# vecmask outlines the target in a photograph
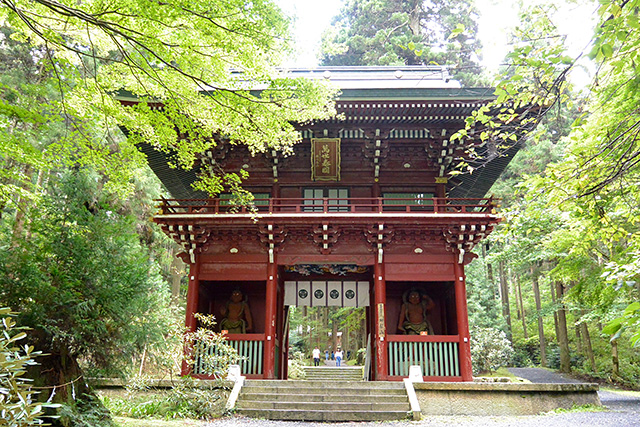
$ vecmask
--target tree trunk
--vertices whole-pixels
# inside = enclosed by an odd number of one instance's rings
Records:
[[[348,326],[344,328],[342,335],[342,347],[344,351],[345,359],[346,361],[346,356],[347,352],[350,347],[350,330]]]
[[[557,328],[557,336],[560,353],[560,371],[566,373],[571,373],[571,361],[568,337],[568,334],[566,318],[566,308],[564,304],[564,287],[562,282],[556,280],[555,285],[559,308],[557,314],[558,323]]]
[[[26,219],[26,214],[29,204],[27,199],[23,197],[19,197],[16,204],[17,209],[16,210],[15,220],[12,233],[12,241],[15,243],[23,240],[23,233],[25,225]],[[25,176],[31,179],[33,172],[33,168],[29,165],[27,165],[22,168]]]
[[[500,291],[502,306],[502,313],[507,325],[507,336],[510,341],[512,341],[512,331],[510,310],[509,293],[509,288],[504,266],[504,261],[499,261],[499,267]]]
[[[521,321],[522,316],[519,295],[518,291],[519,289],[519,280],[514,274],[511,268],[508,268],[507,272],[509,280],[516,284],[513,288],[513,293],[514,293],[513,297],[515,301],[516,307],[516,319]]]
[[[329,349],[330,352],[331,344],[331,340],[328,333],[330,328],[329,327],[329,307],[322,307],[323,316],[322,319],[322,327],[323,339],[326,344],[325,345],[325,349]]]
[[[588,328],[586,322],[581,322],[580,324],[581,334],[584,340],[584,350],[587,354],[588,359],[591,365],[592,372],[597,372],[595,358],[592,347]],[[583,309],[583,315],[586,313]]]
[[[528,335],[526,323],[526,315],[523,304],[522,291],[520,281],[519,279],[516,279],[518,298],[520,306],[521,317],[523,328],[523,336],[526,341],[528,339]]]
[[[412,9],[409,15],[409,27],[413,35],[420,35],[421,31],[420,18],[422,1],[414,1]]]
[[[66,409],[63,415],[53,409],[45,411],[45,415],[58,415],[58,418],[45,418],[45,422],[54,427],[66,427],[72,425],[88,425],[78,420],[87,421],[83,418],[83,414],[86,410],[94,420],[98,417],[101,425],[106,425],[111,422],[111,415],[100,400],[89,386],[76,359],[63,351],[47,351],[48,354],[36,358],[38,364],[28,369],[27,377],[34,379],[33,385],[40,393],[36,399],[43,402],[48,400],[52,403],[64,404]]]
[[[309,322],[308,315],[308,307],[303,305],[302,310],[302,320],[303,318],[301,334],[302,342],[304,342],[308,347],[308,349],[310,349],[311,343],[309,337],[309,333],[308,326]]]
[[[553,307],[554,327],[555,333],[558,340],[559,340],[559,326],[558,311],[559,309],[557,305],[558,298],[556,296],[556,282],[550,280],[549,284]]]
[[[44,176],[44,172],[42,168],[38,172],[37,178],[35,186],[38,189],[43,187]],[[30,220],[28,217],[26,220],[26,230],[24,234],[24,240],[28,242],[31,238],[31,229],[33,229],[29,226],[30,222]]]
[[[577,348],[578,354],[583,354],[583,347],[582,338],[580,330],[580,325],[574,325],[575,329]]]
[[[538,331],[540,347],[540,360],[541,366],[545,367],[547,366],[546,347],[543,320],[541,314],[541,301],[539,285],[539,275],[537,271],[536,272],[532,266],[531,270],[532,276],[532,282],[534,295],[536,306],[538,326]]]
[[[186,273],[185,266],[184,262],[176,256],[174,256],[172,261],[170,274],[171,278],[171,303],[175,305],[179,303],[181,284],[182,279]]]
[[[619,359],[618,352],[617,339],[615,339],[611,341],[612,351],[612,376],[616,379],[618,379],[620,375],[619,374]]]
[[[490,284],[493,284],[494,280],[493,269],[491,264],[486,261],[488,245],[483,243],[482,248],[482,257],[486,266],[487,272],[487,278]]]

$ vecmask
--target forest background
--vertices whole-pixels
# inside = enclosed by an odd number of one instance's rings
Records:
[[[184,311],[184,266],[174,257],[179,249],[152,224],[153,200],[165,194],[134,145],[143,140],[176,154],[175,167],[189,168],[220,132],[258,152],[273,148],[286,150],[300,138],[288,123],[333,114],[331,88],[281,78],[276,69],[290,53],[289,21],[270,1],[227,1],[215,11],[198,2],[168,2],[161,12],[146,4],[87,2],[82,5],[45,1],[27,2],[2,0],[0,60],[0,305],[15,311],[16,326],[3,310],[6,355],[2,367],[13,373],[10,390],[23,393],[25,373],[14,362],[23,360],[42,397],[61,403],[61,426],[108,419],[81,377],[118,375],[130,378],[176,369]],[[637,65],[639,36],[638,1],[580,3],[595,10],[596,24],[590,44],[580,53],[569,55],[554,20],[555,6],[542,3],[521,8],[520,23],[514,27],[509,51],[498,76],[485,75],[480,65],[481,43],[477,36],[477,8],[471,0],[440,1],[348,0],[323,38],[320,65],[446,64],[463,84],[496,86],[496,103],[476,113],[455,137],[465,138],[470,127],[483,126],[482,136],[499,155],[518,142],[522,148],[491,192],[502,199],[504,222],[477,251],[480,257],[469,266],[467,285],[475,366],[491,370],[498,364],[542,365],[635,387],[640,379],[640,338],[638,192],[640,106]],[[293,313],[292,340],[304,355],[316,344],[341,330],[354,351],[362,346],[362,312],[300,313]],[[201,174],[198,187],[215,194],[228,187],[250,200],[241,190],[242,175],[213,169]],[[239,68],[271,88],[263,98],[232,89],[228,68]],[[136,109],[124,109],[107,94],[123,88],[142,98],[165,100],[168,114],[160,114],[143,103]],[[570,75],[587,57],[592,82],[576,91],[571,84]],[[455,173],[472,173],[487,160],[469,152]],[[185,132],[194,136],[190,145],[178,136]],[[197,96],[193,88],[206,89],[211,96]],[[32,352],[46,353],[30,365]],[[486,114],[494,106],[501,114]],[[31,328],[26,335],[15,327]]]

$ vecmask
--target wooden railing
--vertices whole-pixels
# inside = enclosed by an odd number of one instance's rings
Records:
[[[264,334],[234,334],[227,336],[227,343],[236,350],[242,359],[239,363],[242,375],[249,375],[258,376],[263,374],[264,344]],[[195,344],[195,357],[193,370],[193,374],[198,375],[210,375],[210,373],[204,355],[212,356],[221,354],[215,346],[207,346]]]
[[[497,206],[497,200],[493,198],[379,198],[273,198],[256,200],[253,206],[234,205],[227,199],[160,199],[158,207],[163,215],[208,213],[218,214],[241,213],[262,213],[266,214],[283,213],[357,213],[414,213],[418,214],[431,213],[494,213]]]
[[[460,377],[460,373],[458,336],[411,336],[389,335],[388,343],[389,376],[409,376],[409,366],[416,365],[421,367],[424,376],[431,377]]]

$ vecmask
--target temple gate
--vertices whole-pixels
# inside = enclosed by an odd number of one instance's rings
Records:
[[[163,200],[154,220],[184,248],[183,258],[190,266],[186,326],[193,331],[197,325],[193,313],[213,313],[217,318],[224,309],[238,317],[250,306],[251,326],[240,333],[228,333],[228,339],[248,361],[241,368],[249,378],[287,378],[288,305],[334,305],[366,307],[368,333],[371,339],[372,380],[396,380],[408,375],[408,365],[421,364],[426,381],[472,381],[464,268],[475,256],[470,250],[499,223],[494,200],[484,196],[517,149],[494,159],[471,176],[451,177],[449,173],[471,144],[481,153],[489,148],[477,139],[450,141],[450,136],[464,126],[464,118],[491,98],[491,89],[460,88],[441,67],[327,67],[315,70],[292,71],[310,78],[329,78],[343,89],[336,106],[343,118],[299,126],[304,141],[294,147],[294,155],[286,157],[275,151],[253,158],[244,147],[219,145],[215,151],[201,154],[200,167],[207,167],[213,160],[227,170],[247,169],[251,176],[243,185],[256,196],[254,211],[233,205],[230,193],[212,199],[188,189],[195,176],[168,168],[165,157],[147,147],[151,166],[176,199]],[[227,306],[231,294],[240,289],[243,301]],[[186,366],[184,373],[201,376],[197,364],[191,372]],[[418,335],[404,334],[410,328]]]

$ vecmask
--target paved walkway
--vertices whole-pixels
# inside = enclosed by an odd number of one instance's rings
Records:
[[[336,367],[336,361],[334,360],[328,359],[330,360],[321,359],[320,364],[320,366],[323,366]],[[350,366],[346,363],[350,360],[346,360],[344,358],[341,362],[341,366]]]
[[[508,371],[518,377],[525,379],[534,383],[582,383],[584,382],[567,376],[541,368],[509,368]]]
[[[597,413],[600,415],[593,415],[593,425],[618,425],[622,426],[631,425],[640,425],[640,393],[626,394],[623,392],[599,390],[598,394],[602,404],[610,411],[606,413]],[[533,383],[582,383],[585,382],[566,375],[539,368],[508,368],[509,372],[519,377],[530,381]],[[607,420],[613,422],[617,419],[620,424],[606,424]],[[596,424],[597,418],[599,422],[605,422],[605,424]]]

